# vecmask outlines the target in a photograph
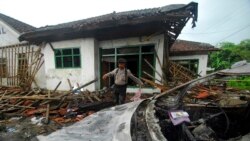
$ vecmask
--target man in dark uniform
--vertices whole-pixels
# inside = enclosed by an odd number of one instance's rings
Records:
[[[138,85],[142,86],[143,85],[142,81],[134,76],[129,69],[126,68],[126,60],[124,58],[120,58],[118,61],[118,68],[117,68],[110,72],[106,74],[104,74],[102,78],[105,80],[108,78],[106,77],[115,77],[114,95],[115,95],[116,104],[124,104],[126,99],[126,91],[127,87],[128,77],[138,84]]]

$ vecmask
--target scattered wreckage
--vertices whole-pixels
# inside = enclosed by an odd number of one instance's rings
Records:
[[[246,75],[250,75],[250,63],[238,67],[213,73],[206,76],[195,79],[178,86],[148,99],[133,102],[102,110],[87,117],[83,120],[70,126],[54,132],[47,136],[41,135],[37,137],[40,140],[88,140],[95,141],[104,140],[111,141],[109,140],[129,141],[135,140],[140,141],[157,140],[162,141],[166,140],[173,141],[181,140],[192,141],[205,140],[214,141],[219,140],[242,141],[250,139],[250,109],[249,105],[250,97],[250,90],[243,90],[227,87],[226,83],[229,76]]]

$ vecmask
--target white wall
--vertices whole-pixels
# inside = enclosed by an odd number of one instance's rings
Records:
[[[187,56],[172,56],[171,55],[170,60],[188,60],[195,59],[199,60],[198,71],[198,73],[202,76],[206,75],[207,64],[208,60],[208,55],[191,55]]]
[[[96,78],[96,71],[99,71],[96,67],[97,59],[99,58],[95,58],[95,57],[98,52],[98,48],[95,48],[95,40],[92,38],[86,38],[84,39],[79,39],[63,41],[56,42],[52,42],[52,44],[55,49],[79,47],[80,48],[81,58],[81,68],[59,69],[55,69],[55,64],[54,53],[48,43],[47,45],[46,45],[43,52],[44,52],[45,63],[46,85],[47,89],[53,90],[60,81],[63,81],[58,89],[59,90],[69,90],[70,88],[67,79],[69,79],[70,80],[72,85],[79,83],[79,85],[82,85]],[[85,89],[91,90],[91,91],[96,89],[96,83],[95,83],[86,87]]]
[[[163,35],[159,35],[149,39],[150,40],[144,41],[145,37],[139,37],[119,39],[115,40],[97,41],[93,38],[89,38],[70,40],[56,42],[52,42],[52,44],[55,49],[64,48],[68,48],[79,47],[81,54],[81,68],[59,69],[55,69],[55,64],[54,53],[48,43],[43,50],[45,61],[44,67],[46,76],[44,77],[45,79],[47,89],[53,90],[60,81],[62,81],[62,83],[58,89],[59,90],[69,90],[70,88],[67,79],[70,79],[72,85],[78,83],[82,85],[96,78],[96,77],[100,79],[100,69],[99,58],[100,60],[99,49],[101,48],[105,49],[117,47],[134,46],[139,45],[154,44],[161,62],[162,64],[163,56]],[[173,56],[169,58],[172,60],[199,59],[199,65],[198,72],[201,72],[201,75],[206,75],[207,55],[192,55],[190,56]],[[101,88],[99,88],[100,80],[97,82],[92,84],[85,88],[92,91]],[[145,93],[159,92],[158,90],[152,89],[143,89],[142,92]],[[162,74],[160,66],[156,58],[156,69]],[[137,90],[133,88],[128,88],[128,92],[134,92]],[[162,79],[157,73],[155,75],[157,79]],[[42,78],[42,75],[38,76]]]
[[[0,20],[0,46],[4,46],[9,45],[20,43],[18,39],[19,33],[6,24]]]

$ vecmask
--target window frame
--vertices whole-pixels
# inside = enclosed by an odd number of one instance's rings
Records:
[[[73,47],[71,48],[62,48],[54,49],[54,58],[55,68],[58,69],[68,69],[77,68],[81,68],[82,64],[80,63],[82,63],[81,58],[81,48],[79,47]],[[71,57],[72,67],[65,67],[65,64],[63,58],[65,57]],[[79,66],[76,66],[76,63],[74,61],[74,57],[79,57],[79,62],[80,60]],[[63,54],[64,49],[65,50],[69,50],[69,49],[71,50],[71,54],[70,55],[68,54],[64,55],[66,54]],[[60,58],[61,60],[61,66],[60,68],[57,64],[57,58]],[[79,54],[74,54],[74,49],[79,49]],[[56,51],[60,51],[61,53],[60,55],[56,55]]]

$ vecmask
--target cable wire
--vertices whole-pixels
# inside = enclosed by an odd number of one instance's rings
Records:
[[[223,38],[216,43],[218,43],[232,36],[237,33],[238,33],[243,30],[249,27],[250,25],[249,23],[248,25],[234,32]]]

